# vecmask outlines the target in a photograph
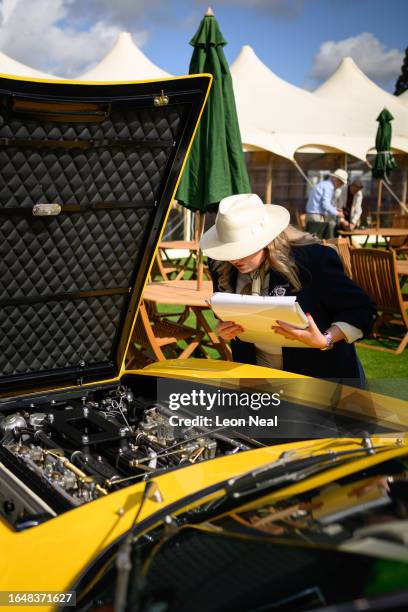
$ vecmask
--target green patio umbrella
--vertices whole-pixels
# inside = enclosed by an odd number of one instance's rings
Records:
[[[204,225],[204,212],[209,211],[216,211],[220,200],[230,195],[250,192],[251,188],[244,158],[231,77],[228,64],[222,48],[227,44],[221,32],[212,10],[209,8],[190,43],[194,48],[189,68],[189,74],[208,73],[213,74],[213,84],[182,176],[177,195],[178,202],[187,208],[198,213],[198,231],[196,235],[200,238]],[[201,283],[201,254],[198,256],[198,271],[199,287]]]
[[[216,210],[219,202],[223,198],[230,195],[249,192],[251,189],[244,158],[234,96],[231,76],[223,48],[227,43],[210,8],[202,20],[196,33],[190,42],[194,49],[189,68],[189,74],[204,73],[211,73],[214,79],[207,103],[178,189],[177,200],[190,210],[203,212]]]
[[[394,118],[386,107],[377,118],[378,126],[376,137],[375,146],[377,152],[372,169],[372,176],[379,180],[378,186],[377,205],[377,229],[380,225],[380,212],[382,200],[382,189],[383,181],[389,183],[389,176],[391,171],[397,167],[394,157],[391,151],[391,147],[392,129],[391,122]]]
[[[397,167],[395,160],[391,151],[391,147],[392,129],[391,122],[394,118],[386,107],[383,110],[377,118],[377,122],[379,123],[376,136],[375,147],[377,151],[372,170],[372,174],[374,178],[381,179],[388,181],[390,172]]]

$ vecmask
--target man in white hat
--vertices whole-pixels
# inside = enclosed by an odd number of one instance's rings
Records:
[[[336,208],[333,203],[333,199],[335,190],[342,187],[347,184],[347,171],[338,168],[335,172],[331,173],[328,178],[318,183],[311,189],[306,207],[306,226],[311,232],[316,226],[316,224],[325,223],[329,224],[324,228],[322,225],[322,238],[332,238],[333,236],[335,223],[331,222],[334,218],[343,216],[342,211]]]

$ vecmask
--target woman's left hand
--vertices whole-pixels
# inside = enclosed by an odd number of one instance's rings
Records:
[[[300,329],[290,324],[278,320],[276,325],[271,326],[272,330],[288,339],[297,340],[310,347],[321,349],[326,347],[326,338],[318,328],[311,315],[308,313],[306,314],[309,324],[306,329]]]

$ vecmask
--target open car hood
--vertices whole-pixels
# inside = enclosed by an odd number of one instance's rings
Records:
[[[0,295],[1,361],[0,392],[71,385],[117,377],[121,369],[140,298],[180,175],[211,84],[211,75],[199,75],[166,80],[117,84],[81,84],[0,78]]]

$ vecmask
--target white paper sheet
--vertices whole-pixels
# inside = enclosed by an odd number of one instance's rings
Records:
[[[245,331],[237,336],[242,340],[260,345],[268,344],[277,346],[307,348],[308,346],[298,341],[289,340],[271,330],[271,326],[275,324],[278,319],[304,329],[308,326],[308,319],[296,301],[296,296],[281,296],[275,297],[242,295],[227,293],[215,293],[209,302],[216,315],[223,321],[232,321],[243,327]]]

